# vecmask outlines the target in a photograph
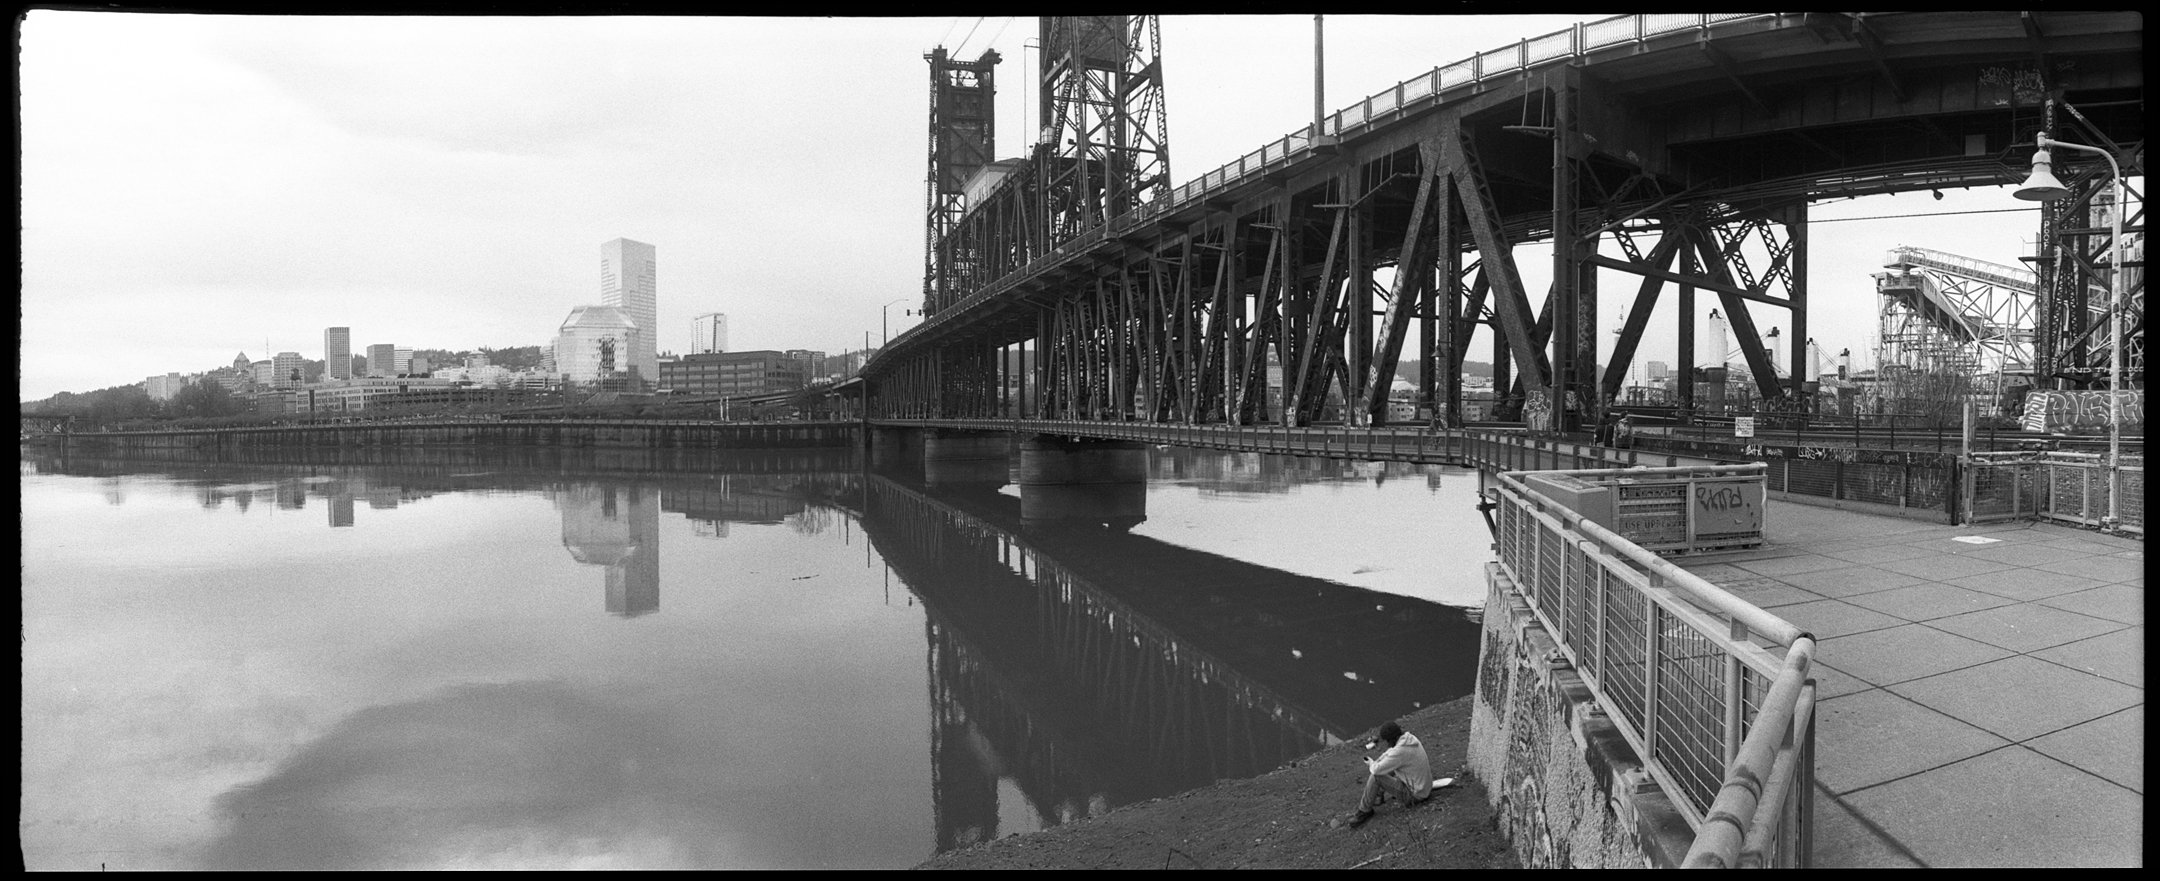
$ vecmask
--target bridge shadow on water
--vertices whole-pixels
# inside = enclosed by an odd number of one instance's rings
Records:
[[[938,851],[1000,836],[999,780],[1009,778],[1045,826],[1227,779],[1258,775],[1419,708],[1469,694],[1473,687],[1480,628],[1469,611],[1277,570],[1092,524],[1023,525],[1019,499],[991,488],[929,488],[904,476],[873,474],[864,483],[862,522],[869,540],[927,609]]]

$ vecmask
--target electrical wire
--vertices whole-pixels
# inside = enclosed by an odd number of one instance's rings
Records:
[[[1898,219],[1928,217],[2023,212],[2035,212],[2039,210],[2036,206],[2032,208],[2013,208],[1939,212],[1842,218],[1809,218],[1807,222],[1811,224],[1868,220]]]
[[[975,23],[967,34],[960,42],[958,46],[953,53],[953,57],[957,58],[964,57],[964,50],[968,42],[979,27],[983,21],[983,17],[978,16]]]

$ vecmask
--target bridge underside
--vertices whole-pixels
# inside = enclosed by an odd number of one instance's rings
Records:
[[[1497,417],[1555,431],[1581,427],[1619,392],[1662,297],[1677,327],[1676,365],[1699,363],[1693,329],[1701,310],[1719,309],[1766,406],[1794,400],[1806,382],[1808,204],[1877,193],[2016,183],[2025,177],[2036,133],[2104,146],[2122,157],[2125,175],[2142,177],[2142,21],[2136,13],[1962,13],[1760,15],[1610,46],[1463,85],[1434,70],[1430,93],[1414,101],[1415,81],[1336,116],[1331,127],[1198,189],[1053,241],[1042,174],[1015,173],[955,223],[944,241],[944,293],[924,324],[895,340],[865,368],[872,418],[1031,418],[1246,424],[1387,424],[1398,361],[1415,360],[1419,411],[1459,425],[1464,360],[1493,362]],[[2106,343],[2085,295],[2107,271],[2108,223],[2091,221],[2094,197],[2111,187],[2105,164],[2061,151],[2055,166],[2074,196],[2046,210],[2036,266],[2043,280],[2038,372],[2066,382],[2092,382]],[[2126,317],[2131,384],[2142,384],[2142,247]],[[1626,313],[1621,333],[1600,351],[1599,310]],[[2130,200],[2124,227],[2142,241],[2142,195]],[[1693,404],[1693,375],[1680,370],[1677,403]]]

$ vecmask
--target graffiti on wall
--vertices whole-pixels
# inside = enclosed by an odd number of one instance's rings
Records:
[[[2020,426],[2026,430],[2066,434],[2095,433],[2105,430],[2110,420],[2109,392],[2105,390],[2079,391],[2046,391],[2033,391],[2026,398]],[[2121,395],[2120,409],[2124,430],[2142,430],[2145,393],[2141,390],[2124,390],[2116,394]]]
[[[1534,432],[1550,430],[1551,426],[1551,406],[1548,394],[1544,389],[1531,389],[1527,394],[1523,409],[1523,417],[1527,430]]]

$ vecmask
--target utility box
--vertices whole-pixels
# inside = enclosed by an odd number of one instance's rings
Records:
[[[1555,502],[1646,549],[1661,553],[1685,553],[1761,546],[1767,485],[1764,474],[1662,473],[1635,475],[1623,470],[1593,472],[1528,472],[1521,475],[1528,486]]]

